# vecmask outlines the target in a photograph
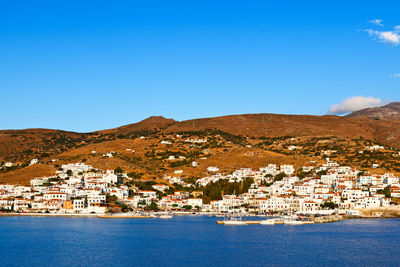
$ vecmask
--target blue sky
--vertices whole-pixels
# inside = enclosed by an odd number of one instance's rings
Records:
[[[396,26],[400,24],[400,3],[396,1],[320,1],[226,1],[144,1],[1,1],[0,6],[0,51],[1,129],[52,128],[85,132],[114,127],[139,121],[149,116],[160,115],[177,120],[244,113],[327,114],[331,107],[349,98],[352,109],[352,97],[357,96],[362,105],[378,105],[388,101],[398,101],[400,84],[400,48]],[[341,105],[335,112],[339,113],[348,110]]]

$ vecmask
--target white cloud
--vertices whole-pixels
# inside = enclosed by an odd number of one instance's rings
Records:
[[[396,45],[400,44],[400,32],[390,31],[380,31],[369,29],[367,29],[366,32],[368,32],[370,36],[377,39],[378,41],[389,44]]]
[[[394,27],[394,32],[400,32],[400,25],[398,25]]]
[[[370,23],[380,26],[385,26],[382,24],[383,20],[379,19],[372,19],[374,20],[369,20]]]
[[[393,74],[393,77],[396,79],[400,79],[400,73],[397,73]]]
[[[368,97],[358,96],[354,96],[346,99],[341,102],[342,103],[332,105],[327,113],[332,114],[343,114],[359,110],[366,108],[377,107],[386,104],[386,101],[382,101],[380,98]]]

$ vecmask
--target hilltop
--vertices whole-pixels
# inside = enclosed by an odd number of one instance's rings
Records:
[[[104,133],[102,134],[110,133],[123,134],[135,132],[148,131],[157,131],[165,128],[178,122],[173,119],[168,119],[161,116],[152,116],[139,122],[123,126],[117,128],[99,131],[97,132],[100,133]]]

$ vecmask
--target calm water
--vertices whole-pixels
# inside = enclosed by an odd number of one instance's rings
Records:
[[[374,220],[352,220],[328,224],[323,224],[292,226],[283,225],[267,226],[256,225],[234,226],[216,225],[216,218],[204,217],[176,217],[171,220],[149,219],[109,219],[87,218],[0,217],[0,266],[211,266],[254,266],[277,265],[351,265],[400,266],[400,219]]]

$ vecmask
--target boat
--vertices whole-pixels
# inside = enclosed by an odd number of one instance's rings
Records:
[[[284,220],[284,224],[291,225],[300,225],[304,224],[304,222],[300,220]]]
[[[285,223],[283,224],[294,225],[300,225],[305,223],[299,218],[295,216],[288,216],[286,217],[285,217],[283,221]]]
[[[145,214],[129,213],[118,213],[116,214],[107,214],[96,216],[99,218],[117,218],[115,219],[122,218],[139,219],[154,218],[154,216],[149,215]]]
[[[248,224],[246,222],[239,219],[240,220],[234,219],[230,219],[232,220],[225,220],[224,223],[226,225],[244,225]]]
[[[162,214],[161,216],[160,214],[158,218],[163,219],[172,219],[173,217],[173,215],[171,214]]]
[[[263,220],[259,221],[259,224],[264,225],[273,225],[275,224],[275,220],[273,219],[266,219],[268,220]]]
[[[217,221],[217,224],[234,225],[246,225],[247,223],[247,222],[242,220],[241,217],[230,217],[230,219],[229,220]]]

